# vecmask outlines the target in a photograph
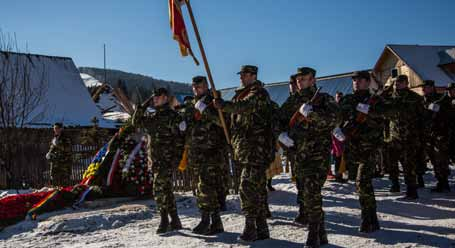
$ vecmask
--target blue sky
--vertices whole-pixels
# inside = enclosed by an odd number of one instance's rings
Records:
[[[283,81],[300,66],[311,66],[317,69],[320,76],[340,73],[372,67],[386,44],[428,44],[455,45],[455,19],[453,14],[455,0],[388,0],[376,1],[354,0],[337,1],[333,0],[191,0],[217,87],[221,88],[239,85],[237,73],[241,64],[254,64],[260,66],[259,77],[265,82]],[[0,28],[5,32],[15,32],[21,49],[25,51],[26,43],[31,53],[73,57],[77,66],[103,67],[103,43],[107,44],[109,68],[148,75],[158,78],[186,82],[190,81],[192,76],[205,73],[203,65],[196,67],[191,57],[181,58],[176,42],[172,40],[169,25],[167,0],[80,0],[76,1],[46,0],[35,1],[25,0],[15,0],[2,4],[0,11]],[[189,18],[186,14],[187,26],[194,50],[198,58],[202,62]]]

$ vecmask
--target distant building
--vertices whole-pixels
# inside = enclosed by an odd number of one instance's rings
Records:
[[[25,127],[50,127],[56,122],[61,122],[68,126],[92,126],[91,120],[95,117],[99,120],[99,126],[109,128],[114,127],[112,122],[102,118],[102,114],[94,103],[81,78],[79,72],[71,58],[19,53],[0,51],[0,72],[5,74],[8,66],[12,66],[11,68],[21,71],[15,74],[25,75],[31,88],[36,88],[44,80],[46,85],[42,99],[39,104],[33,108],[33,112],[25,119]],[[5,77],[9,85],[18,84],[25,81],[19,78]],[[22,102],[18,98],[17,103]]]
[[[317,86],[321,87],[321,91],[329,94],[335,96],[336,92],[341,91],[344,95],[352,93],[352,78],[353,72],[349,72],[347,73],[339,74],[327,76],[319,77],[317,79]],[[288,98],[289,94],[289,82],[281,82],[277,83],[266,84],[265,87],[273,101],[280,105]],[[227,100],[232,98],[235,93],[235,87],[234,87],[221,90],[222,97]]]
[[[390,83],[392,78],[392,73],[408,75],[409,80],[412,88],[420,86],[424,80],[434,80],[437,87],[441,90],[446,87],[448,83],[455,81],[455,46],[407,45],[386,45],[381,55],[375,65],[373,69],[379,80]],[[420,89],[417,88],[416,91],[420,93]]]

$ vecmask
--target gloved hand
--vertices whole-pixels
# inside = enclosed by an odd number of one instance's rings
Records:
[[[187,125],[185,121],[183,121],[179,123],[179,130],[183,132],[186,131],[187,127]]]
[[[49,160],[53,157],[52,156],[50,152],[48,152],[45,157],[46,157],[47,160]]]
[[[341,142],[344,142],[346,138],[346,137],[342,131],[341,128],[337,127],[332,131],[333,136],[338,140]]]
[[[286,146],[286,147],[290,147],[294,146],[294,141],[289,137],[287,132],[282,132],[279,136],[278,138],[279,142],[280,142]]]
[[[440,105],[436,103],[431,103],[430,105],[429,103],[428,109],[432,111],[437,113],[437,111],[438,113],[440,109]]]
[[[195,107],[200,113],[204,113],[202,112],[206,109],[207,105],[201,100],[203,99],[201,99],[197,101],[195,105]]]
[[[369,112],[370,105],[362,103],[358,103],[357,108],[356,106],[356,110],[367,115]]]
[[[308,104],[304,103],[306,104],[301,105],[300,109],[299,107],[299,111],[304,117],[308,117],[308,116],[312,111],[313,113],[313,109],[312,105]]]

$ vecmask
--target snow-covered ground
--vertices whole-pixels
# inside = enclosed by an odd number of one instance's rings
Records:
[[[307,229],[292,223],[298,209],[295,202],[296,189],[287,175],[281,175],[274,178],[274,187],[278,190],[269,194],[269,201],[273,216],[268,222],[271,230],[271,239],[248,244],[242,243],[237,240],[243,226],[243,218],[240,213],[239,196],[230,195],[228,199],[229,212],[223,212],[222,217],[226,232],[215,236],[201,236],[192,234],[190,230],[198,223],[198,212],[195,199],[190,193],[178,194],[177,198],[179,212],[185,229],[160,236],[155,234],[159,221],[154,201],[147,200],[110,204],[102,208],[73,210],[69,209],[39,216],[37,221],[24,221],[0,231],[0,247],[126,247],[302,247],[306,239]],[[399,201],[402,194],[392,194],[388,192],[389,181],[385,179],[375,179],[375,186],[378,203],[378,212],[382,229],[372,234],[362,234],[358,232],[360,213],[357,196],[354,192],[355,186],[352,182],[344,185],[330,182],[324,186],[324,208],[326,215],[326,225],[329,235],[330,247],[455,247],[455,193],[443,194],[430,194],[429,187],[435,184],[432,174],[427,174],[428,187],[419,191],[420,199],[414,202]]]

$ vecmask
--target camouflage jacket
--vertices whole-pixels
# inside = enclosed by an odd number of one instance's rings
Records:
[[[263,86],[262,82],[257,81],[246,87],[240,87],[237,91],[231,102],[225,102],[223,109],[224,112],[231,114],[230,122],[231,142],[234,152],[234,159],[242,163],[265,164],[268,166],[268,157],[271,149],[273,137],[272,122],[271,123],[272,114],[271,101],[268,93]]]
[[[424,112],[423,119],[424,125],[425,137],[429,139],[436,136],[447,136],[449,131],[449,118],[450,104],[446,97],[441,94],[434,93],[430,95],[423,97],[424,101]],[[429,107],[431,103],[437,104],[441,107],[437,113],[430,110]]]
[[[291,128],[289,125],[289,121],[302,104],[311,102],[310,101],[316,93],[316,86],[301,90],[299,93],[289,97],[289,98],[282,107],[282,131],[288,131],[290,137],[294,140],[297,156],[304,160],[310,160],[325,161],[329,155],[331,147],[331,133],[336,125],[339,109],[333,97],[325,93],[319,93],[311,104],[313,107],[313,112],[310,113],[308,117],[308,121],[299,122]],[[304,168],[305,171],[310,172],[318,171],[321,168]]]
[[[53,164],[71,164],[72,160],[72,143],[71,139],[62,132],[60,136],[54,136],[54,137],[51,142],[49,152],[48,151],[49,158],[49,162]]]
[[[227,144],[223,129],[219,120],[218,114],[218,110],[215,109],[212,102],[213,98],[209,93],[203,96],[197,97],[193,100],[191,105],[186,108],[184,117],[188,125],[187,132],[187,144],[189,147],[189,159],[190,163],[199,163],[208,162],[212,157],[215,161],[219,161],[224,158],[221,153],[225,151]],[[201,113],[193,106],[200,100],[207,105],[206,109]]]
[[[387,108],[386,115],[390,122],[390,134],[393,141],[405,142],[410,141],[418,142],[421,138],[423,129],[423,115],[424,109],[422,96],[409,89],[405,89],[403,90],[395,90],[389,98],[386,98],[386,104]]]
[[[136,111],[133,115],[132,122],[133,126],[143,128],[149,137],[148,152],[150,159],[153,163],[153,171],[163,169],[172,169],[176,167],[182,157],[184,138],[178,127],[182,120],[178,113],[170,108],[169,104],[165,104],[165,105],[158,107],[154,113],[145,115],[145,109],[139,108]],[[169,166],[169,163],[173,168],[158,168],[160,165]]]
[[[362,146],[363,149],[367,147],[371,149],[381,145],[384,137],[384,120],[383,116],[384,112],[384,102],[382,97],[370,94],[368,90],[364,91],[358,91],[352,94],[349,94],[343,97],[340,103],[341,119],[341,127],[355,123],[355,134],[348,138],[349,144],[355,146]],[[359,103],[368,104],[370,105],[368,113],[362,123],[357,120],[361,114],[356,109]],[[349,135],[346,132],[345,135]]]

